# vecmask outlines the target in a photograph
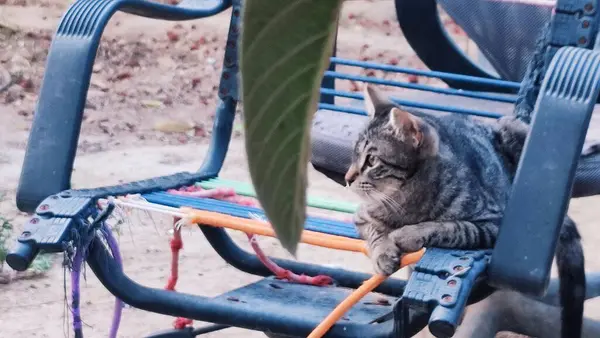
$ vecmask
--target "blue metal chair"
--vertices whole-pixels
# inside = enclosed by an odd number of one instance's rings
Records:
[[[99,198],[137,193],[154,202],[174,206],[191,206],[201,209],[231,213],[243,217],[256,210],[220,202],[167,198],[163,191],[217,178],[229,145],[238,97],[237,88],[238,63],[236,46],[241,0],[185,1],[176,6],[141,0],[77,0],[63,17],[52,43],[17,193],[17,204],[20,210],[35,213],[18,240],[16,249],[7,256],[7,263],[16,270],[25,270],[39,252],[62,252],[67,242],[89,230],[87,219],[98,214],[94,204]],[[598,19],[596,12],[586,11],[587,2],[559,0],[560,20],[555,24],[548,56],[551,60],[540,86],[532,128],[519,169],[499,240],[489,265],[490,251],[471,252],[429,249],[409,281],[390,278],[376,290],[393,304],[390,308],[361,304],[353,308],[346,321],[336,324],[326,337],[411,337],[426,326],[438,337],[451,337],[466,304],[480,300],[494,290],[490,285],[536,294],[546,289],[558,230],[564,216],[574,181],[586,175],[597,177],[598,169],[575,172],[586,160],[580,158],[585,134],[600,87],[600,53],[591,49],[595,44],[578,47],[571,40],[577,37],[562,29],[580,19],[583,12],[591,23],[591,41],[595,41]],[[187,172],[114,186],[77,190],[70,189],[71,173],[92,67],[103,29],[116,10],[163,20],[190,20],[219,14],[231,6],[233,6],[219,91],[219,102],[209,151],[201,168],[194,172]],[[213,298],[181,294],[139,285],[126,275],[97,236],[92,238],[86,262],[109,292],[138,309],[214,323],[219,325],[197,333],[233,326],[289,337],[305,337],[342,298],[368,278],[367,274],[282,259],[274,259],[283,268],[308,275],[327,274],[338,283],[317,296],[314,287],[287,283],[276,293],[272,292],[270,273],[255,256],[238,247],[224,230],[200,225],[201,230],[217,253],[235,268],[264,279]],[[495,119],[512,108],[521,83],[494,78],[457,53],[447,55],[457,63],[428,61],[425,52],[415,48],[424,61],[440,71],[423,71],[333,57],[321,88],[322,98],[313,127],[313,166],[338,182],[348,162],[348,149],[358,127],[364,122],[363,109],[336,103],[335,97],[362,99],[360,94],[335,90],[335,79],[369,82],[428,92],[419,99],[397,98],[402,105],[440,112],[468,114]],[[450,84],[451,88],[437,88],[416,84],[390,81],[336,72],[336,64],[439,78]],[[357,236],[352,224],[315,219],[308,220],[306,227],[316,231],[352,237]],[[457,262],[472,269],[457,277],[460,287],[450,290],[452,300],[431,291],[451,273]],[[432,1],[397,1],[400,22],[405,32],[412,31],[400,9],[417,3],[431,7]],[[167,331],[153,337],[193,337],[191,332]],[[414,280],[425,277],[431,281],[425,288]],[[444,98],[444,104],[433,104],[432,94]],[[525,262],[515,259],[524,255],[531,258]],[[287,311],[289,302],[294,304],[295,312]],[[467,103],[485,101],[485,110],[480,105]],[[248,302],[230,302],[231,298],[244,299]],[[530,246],[534,234],[536,246]],[[436,48],[453,48],[439,44]],[[547,205],[557,206],[549,211]]]

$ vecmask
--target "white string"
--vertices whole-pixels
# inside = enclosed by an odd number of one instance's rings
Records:
[[[119,207],[125,207],[147,211],[156,212],[163,214],[166,214],[180,218],[174,225],[174,229],[178,230],[185,226],[191,225],[192,223],[188,214],[183,212],[177,208],[162,205],[149,202],[140,196],[125,196],[127,197],[111,198],[107,199]],[[98,203],[107,203],[107,200],[101,199]]]
[[[116,205],[133,209],[137,209],[156,212],[173,216],[181,218],[186,218],[187,214],[180,211],[179,209],[175,208],[152,203],[132,200],[130,200],[127,198],[119,198],[112,201]],[[98,201],[101,203],[107,203],[107,200],[103,199]]]

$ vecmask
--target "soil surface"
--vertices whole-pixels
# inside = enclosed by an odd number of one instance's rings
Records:
[[[147,19],[119,13],[110,21],[98,52],[88,93],[73,180],[76,188],[100,186],[194,169],[200,165],[207,149],[216,103],[216,93],[229,15],[229,11],[210,18],[179,23]],[[13,83],[0,94],[0,214],[10,220],[18,233],[26,218],[15,206],[15,190],[52,36],[62,14],[71,2],[66,0],[0,0],[0,89],[9,82]],[[44,276],[34,279],[20,279],[0,287],[0,337],[61,337],[70,335],[65,299],[66,286],[59,256],[55,257],[53,268]],[[338,48],[338,56],[425,69],[404,40],[397,24],[392,1],[347,1],[341,18]],[[164,287],[167,280],[170,259],[169,238],[170,219],[157,215],[150,217],[133,214],[121,233],[120,240],[126,273],[140,283],[154,287]],[[185,230],[178,291],[208,296],[214,296],[259,279],[234,269],[217,256],[197,229]],[[89,270],[82,285],[82,312],[86,337],[106,337],[112,313],[113,299]],[[594,245],[600,234],[593,226],[598,220],[598,198],[588,198],[572,202],[571,214],[580,225],[584,238],[588,271],[600,269],[600,249]],[[173,318],[126,307],[118,337],[141,337],[158,330],[171,328]],[[365,257],[301,245],[298,259],[371,272],[370,264]],[[248,181],[241,125],[238,120],[222,176],[231,179]],[[346,191],[317,172],[310,171],[310,194],[338,199],[353,199]],[[263,337],[262,333],[229,328],[208,337]],[[275,240],[261,239],[262,247],[271,255],[286,256]],[[586,305],[586,315],[600,320],[600,302],[590,300]],[[417,78],[403,78],[407,80],[441,86],[440,82]],[[461,42],[461,32],[448,21],[449,30]],[[392,78],[402,76],[353,70],[355,72]],[[358,90],[357,84],[340,82],[340,86],[347,90]],[[233,233],[234,238],[246,249],[245,237]]]

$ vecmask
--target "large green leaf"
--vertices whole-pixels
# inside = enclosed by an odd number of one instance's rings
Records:
[[[257,196],[282,245],[294,255],[306,219],[306,194],[307,170],[310,148],[310,124],[318,102],[320,81],[329,62],[342,0],[245,0],[242,21],[241,70],[246,146],[251,178],[256,189]]]

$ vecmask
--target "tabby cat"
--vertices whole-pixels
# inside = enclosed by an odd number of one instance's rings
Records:
[[[518,118],[511,116],[504,117],[495,122],[485,122],[456,114],[436,115],[405,109],[392,103],[374,87],[366,86],[365,91],[365,103],[370,120],[359,136],[354,149],[352,163],[345,177],[347,184],[361,196],[362,202],[354,217],[359,234],[366,240],[376,272],[390,275],[398,269],[401,253],[416,251],[423,247],[435,247],[465,249],[492,248],[495,242],[512,182],[529,127]],[[567,216],[564,221],[556,252],[557,263],[560,275],[563,337],[580,337],[585,287],[583,252],[575,223]]]

